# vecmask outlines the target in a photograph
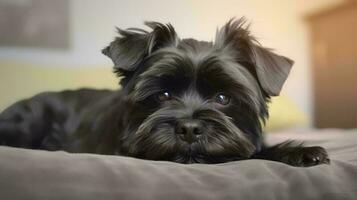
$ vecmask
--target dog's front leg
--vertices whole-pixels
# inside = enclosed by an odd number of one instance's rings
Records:
[[[325,149],[319,146],[305,147],[300,144],[297,144],[293,141],[288,141],[275,145],[271,147],[265,147],[259,152],[252,157],[252,158],[269,160],[281,162],[294,166],[303,167],[308,167],[321,164],[329,164],[330,160],[327,153]]]

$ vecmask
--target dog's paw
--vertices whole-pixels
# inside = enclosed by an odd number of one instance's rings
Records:
[[[318,146],[315,146],[311,147],[304,147],[300,148],[296,151],[290,152],[285,159],[286,163],[295,166],[304,167],[308,167],[323,164],[329,164],[330,160],[326,151],[324,148]]]

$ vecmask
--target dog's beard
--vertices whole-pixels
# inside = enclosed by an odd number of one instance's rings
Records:
[[[191,114],[192,118],[202,121],[205,126],[204,131],[202,135],[197,142],[190,144],[179,139],[177,134],[175,134],[175,125],[178,119],[182,118],[188,113],[183,109],[165,107],[158,110],[145,119],[136,131],[129,136],[125,141],[127,144],[129,156],[153,160],[163,160],[172,161],[180,163],[218,163],[248,158],[254,152],[255,148],[243,132],[236,127],[230,118],[220,111],[212,109],[200,109]]]

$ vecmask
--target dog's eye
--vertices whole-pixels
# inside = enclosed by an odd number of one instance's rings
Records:
[[[161,102],[171,100],[172,96],[168,91],[163,91],[165,92],[161,92],[157,94],[157,99]]]
[[[227,95],[221,93],[219,94],[215,97],[215,101],[220,104],[222,105],[226,105],[230,103],[230,97]]]

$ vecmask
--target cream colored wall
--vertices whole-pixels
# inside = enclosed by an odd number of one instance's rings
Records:
[[[300,108],[311,116],[312,113],[308,48],[308,38],[307,27],[302,18],[306,14],[341,2],[343,0],[316,0],[312,1],[294,0],[272,0],[268,1],[256,0],[153,0],[133,0],[129,1],[123,0],[71,0],[71,11],[72,47],[69,51],[9,48],[0,48],[0,60],[16,60],[25,63],[32,63],[48,68],[93,68],[112,65],[109,60],[100,54],[100,50],[114,38],[115,32],[114,26],[125,27],[142,27],[143,20],[155,20],[172,23],[181,37],[192,37],[204,40],[213,40],[217,26],[223,25],[231,17],[246,16],[252,24],[251,28],[254,35],[256,35],[263,45],[276,49],[277,52],[292,58],[296,63],[284,88],[284,93],[291,97]],[[33,92],[47,89],[37,77],[31,77],[31,67],[21,70],[10,75],[5,65],[0,63],[0,93],[4,95],[0,99],[13,99],[16,92],[22,97]],[[32,80],[36,82],[37,89],[33,90],[31,84],[25,86],[20,82]],[[89,84],[79,79],[72,79],[74,85]],[[15,83],[16,87],[6,87],[12,79],[11,86]],[[62,87],[69,87],[73,85],[63,84]]]
[[[56,65],[50,66],[52,67],[30,64],[24,62],[4,61],[0,61],[0,70],[1,74],[0,85],[0,112],[13,103],[24,98],[28,98],[40,92],[47,91],[60,91],[66,89],[77,89],[85,87],[103,89],[109,88],[110,89],[115,89],[119,88],[118,84],[118,78],[112,73],[109,66],[93,66],[88,69],[86,67],[71,69],[63,69],[63,67]]]

